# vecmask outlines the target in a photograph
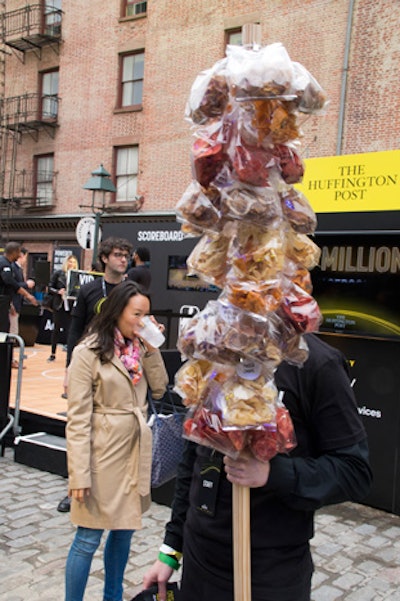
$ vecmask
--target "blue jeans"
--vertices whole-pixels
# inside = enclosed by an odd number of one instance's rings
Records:
[[[100,529],[91,529],[78,526],[74,540],[72,544],[67,558],[65,580],[66,589],[65,601],[83,601],[84,594],[93,556],[99,545],[104,531]],[[104,562],[105,576],[103,601],[122,601],[123,589],[122,585],[125,568],[128,560],[133,530],[111,530],[108,534],[104,550]]]

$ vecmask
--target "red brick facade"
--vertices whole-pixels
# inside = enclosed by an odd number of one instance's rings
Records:
[[[305,157],[325,156],[397,149],[400,141],[400,119],[398,87],[400,3],[393,0],[278,0],[267,2],[260,0],[183,0],[171,3],[164,0],[148,0],[146,15],[139,18],[121,18],[121,0],[63,0],[62,43],[57,47],[43,47],[40,53],[29,51],[22,53],[5,47],[4,98],[38,91],[40,72],[59,67],[59,96],[58,125],[54,138],[43,130],[36,137],[24,132],[17,148],[16,169],[32,170],[33,156],[54,153],[54,169],[57,175],[54,208],[39,215],[75,215],[89,210],[78,207],[91,201],[90,193],[81,188],[100,163],[114,175],[113,147],[139,144],[138,194],[144,197],[143,212],[172,210],[191,178],[189,154],[191,134],[189,125],[184,119],[185,105],[192,82],[200,71],[211,66],[224,55],[226,31],[250,23],[261,23],[262,45],[278,41],[285,45],[292,59],[301,62],[318,80],[328,93],[330,104],[326,116],[309,118],[304,122],[303,153]],[[145,50],[143,103],[140,111],[117,110],[119,55],[132,50]],[[6,13],[26,5],[25,0],[9,0],[4,2]],[[15,208],[13,218],[24,216],[24,210]],[[345,68],[346,39],[348,43],[348,64]],[[343,139],[337,140],[341,128]],[[6,165],[12,164],[8,155]]]

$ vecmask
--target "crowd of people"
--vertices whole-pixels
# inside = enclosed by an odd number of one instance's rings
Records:
[[[369,463],[367,438],[356,404],[344,356],[313,334],[306,334],[309,357],[302,367],[282,362],[276,372],[276,383],[293,422],[297,443],[292,451],[263,462],[246,452],[234,458],[193,442],[186,441],[177,476],[170,520],[165,527],[165,536],[153,565],[144,575],[143,588],[158,586],[158,601],[167,601],[167,582],[183,561],[179,601],[233,601],[232,484],[250,487],[251,525],[251,584],[253,601],[310,601],[313,566],[309,542],[314,533],[314,511],[325,505],[351,500],[360,501],[369,493],[372,478]],[[67,559],[65,577],[65,601],[83,601],[93,556],[106,529],[107,533],[104,554],[104,601],[122,601],[124,572],[129,556],[134,531],[142,527],[142,515],[150,505],[151,434],[147,421],[147,390],[156,400],[165,394],[168,378],[161,353],[141,338],[139,331],[142,318],[151,313],[149,255],[137,248],[133,256],[134,266],[128,269],[133,247],[126,239],[108,238],[98,246],[103,275],[82,286],[72,307],[66,307],[66,270],[78,268],[73,256],[67,258],[63,268],[53,274],[49,285],[58,301],[58,310],[69,311],[70,323],[67,346],[65,393],[68,403],[67,440],[69,482],[68,495],[58,506],[59,511],[69,511],[76,531]],[[0,293],[6,298],[7,312],[0,330],[9,327],[9,315],[18,308],[15,295],[37,304],[30,292],[31,282],[17,275],[13,265],[23,254],[19,244],[9,243],[0,262]],[[56,353],[57,332],[52,340],[51,359]],[[211,491],[208,475],[213,472]]]

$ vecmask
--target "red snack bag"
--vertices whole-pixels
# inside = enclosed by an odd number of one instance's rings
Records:
[[[276,427],[265,427],[253,430],[248,434],[249,438],[249,449],[258,460],[263,461],[268,461],[278,453],[277,440],[277,434]]]
[[[271,161],[271,154],[262,148],[255,147],[251,147],[241,142],[234,147],[233,166],[239,180],[260,187],[269,185],[269,171],[268,166]]]
[[[287,184],[293,184],[301,181],[304,174],[304,163],[293,149],[286,145],[282,144],[276,144],[273,149],[273,153],[277,160],[278,167],[282,178]]]
[[[297,444],[295,433],[292,420],[288,411],[282,403],[278,401],[278,404],[276,412],[277,438],[277,449],[279,453],[288,452],[294,448]]]
[[[279,308],[278,312],[282,312],[281,316],[288,319],[299,333],[304,333],[317,331],[322,321],[322,316],[317,303],[315,299],[301,288],[294,284],[289,291],[285,294],[284,299]]]
[[[183,425],[183,436],[189,440],[208,447],[213,448],[222,453],[230,456],[234,458],[238,456],[239,452],[228,433],[222,429],[222,419],[219,411],[211,411],[203,406],[199,406],[189,413]],[[238,444],[238,440],[236,440],[236,445]]]

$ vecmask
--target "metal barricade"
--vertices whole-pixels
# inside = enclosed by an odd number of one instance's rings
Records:
[[[0,436],[1,454],[4,455],[4,448],[8,442],[11,446],[15,437],[19,435],[21,431],[19,424],[20,410],[20,398],[25,345],[24,341],[20,336],[3,332],[0,332]],[[9,402],[11,383],[11,374],[14,346],[16,343],[19,347],[19,356],[15,397],[14,413],[10,413]]]

